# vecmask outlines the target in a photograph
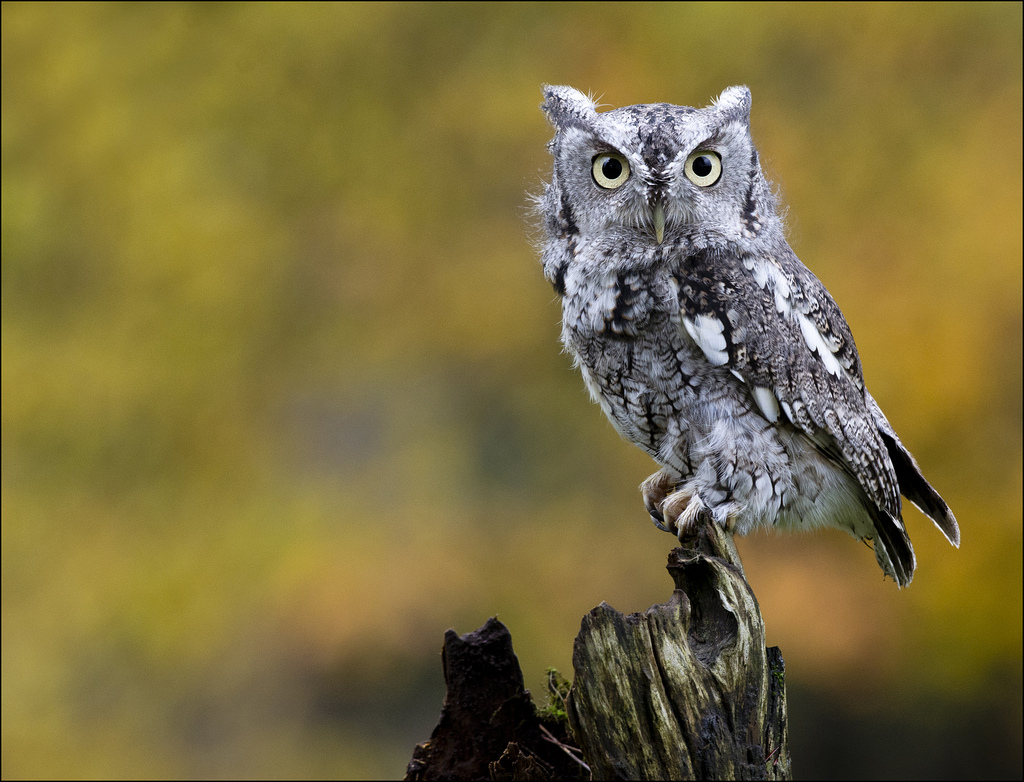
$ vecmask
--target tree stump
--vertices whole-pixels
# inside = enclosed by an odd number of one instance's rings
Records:
[[[574,681],[565,704],[569,724],[534,709],[506,628],[494,618],[476,631],[462,636],[446,632],[443,660],[447,692],[440,720],[429,741],[417,745],[405,779],[790,779],[783,658],[777,647],[765,649],[763,623],[755,596],[746,582],[730,535],[711,525],[670,553],[668,567],[676,588],[669,601],[637,614],[623,615],[603,603],[584,617],[573,650]]]
[[[790,771],[783,660],[777,647],[765,649],[763,622],[755,596],[746,581],[731,536],[712,524],[696,539],[670,553],[668,567],[676,587],[671,599],[642,613],[625,616],[603,603],[585,616],[573,650],[574,683],[568,697],[568,713],[575,737],[596,779],[789,779]]]
[[[589,779],[589,771],[568,743],[568,722],[543,715],[535,709],[513,649],[510,632],[494,617],[476,631],[459,636],[452,630],[447,631],[442,656],[447,692],[439,721],[429,740],[416,746],[405,777],[409,781],[437,779],[468,780],[514,780]]]

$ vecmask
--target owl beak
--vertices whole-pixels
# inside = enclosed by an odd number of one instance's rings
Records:
[[[656,240],[659,245],[663,242],[665,225],[665,216],[664,207],[660,200],[655,202],[652,215],[653,221],[653,226]]]

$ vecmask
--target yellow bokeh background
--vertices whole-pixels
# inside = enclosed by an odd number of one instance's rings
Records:
[[[613,433],[558,346],[559,305],[540,272],[527,194],[539,192],[550,166],[539,85],[568,83],[612,106],[659,101],[702,106],[731,83],[751,86],[753,135],[787,207],[791,244],[842,306],[858,342],[868,386],[960,521],[964,544],[955,552],[914,508],[906,511],[920,566],[910,589],[884,581],[870,551],[838,532],[753,536],[740,542],[748,577],[787,665],[794,762],[798,775],[1021,776],[1022,411],[1021,4],[3,4],[2,9],[2,772],[4,777],[396,777],[435,723],[443,693],[439,653],[445,628],[469,632],[495,613],[510,629],[530,688],[541,694],[547,665],[567,672],[580,617],[603,600],[624,611],[643,610],[671,594],[663,561],[674,540],[648,523],[636,487],[654,465]]]

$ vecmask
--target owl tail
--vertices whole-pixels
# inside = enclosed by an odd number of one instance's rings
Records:
[[[913,457],[896,436],[880,429],[880,431],[894,467],[901,494],[912,502],[924,513],[929,516],[952,545],[959,548],[960,536],[958,525],[947,504],[925,478]]]
[[[869,393],[865,392],[866,399],[895,471],[900,493],[916,505],[921,511],[932,519],[935,524],[951,544],[958,548],[960,543],[960,533],[958,525],[947,504],[924,477],[914,458],[904,446],[874,399]]]
[[[902,521],[883,510],[878,510],[874,520],[877,534],[874,545],[876,558],[883,571],[894,578],[900,587],[906,586],[911,582],[916,565],[916,558],[908,535]]]

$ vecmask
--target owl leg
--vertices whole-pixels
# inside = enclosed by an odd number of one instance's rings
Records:
[[[647,478],[640,486],[645,506],[655,525],[660,529],[667,532],[675,532],[675,530],[665,525],[665,518],[662,507],[666,499],[677,487],[677,477],[663,468]]]

